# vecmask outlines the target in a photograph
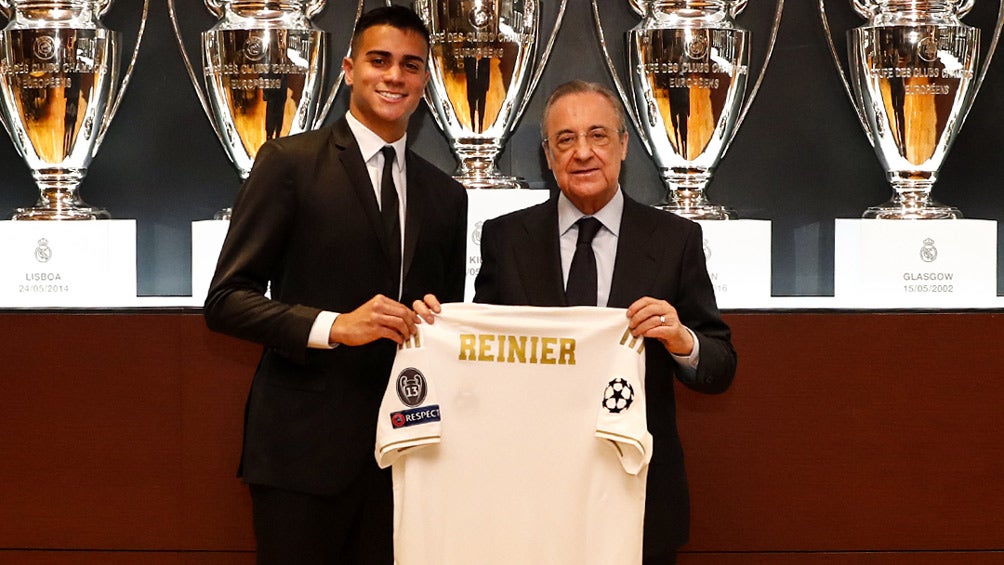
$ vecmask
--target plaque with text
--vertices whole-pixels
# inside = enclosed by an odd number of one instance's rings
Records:
[[[136,304],[136,220],[107,220],[95,222],[34,222],[0,221],[0,307],[128,307]]]
[[[484,221],[524,208],[543,202],[550,196],[550,191],[541,189],[522,189],[518,190],[469,190],[467,254],[465,300],[469,302],[474,298],[474,281],[480,269],[481,261],[481,252],[480,241],[482,225]]]
[[[719,308],[759,308],[768,306],[771,298],[771,220],[734,220],[728,221],[700,220],[704,237],[704,248],[708,272],[715,290],[716,298]]]
[[[836,219],[835,228],[835,297],[842,307],[881,308],[961,308],[993,306],[996,301],[997,223],[990,220],[938,220],[916,221]]]

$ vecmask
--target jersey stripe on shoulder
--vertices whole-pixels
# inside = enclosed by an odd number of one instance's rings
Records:
[[[619,344],[634,350],[639,354],[643,352],[645,343],[643,337],[635,337],[631,335],[630,327],[626,327]]]

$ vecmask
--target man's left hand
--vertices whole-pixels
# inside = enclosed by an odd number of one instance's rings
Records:
[[[627,315],[632,335],[638,337],[654,338],[659,340],[670,353],[679,356],[688,356],[693,351],[694,343],[692,334],[679,320],[676,309],[666,301],[648,297],[643,297],[634,302],[627,310]]]

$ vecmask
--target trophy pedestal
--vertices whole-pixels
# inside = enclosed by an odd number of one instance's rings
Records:
[[[202,304],[207,296],[210,284],[216,268],[218,257],[231,222],[223,220],[201,220],[192,222],[192,301]]]
[[[835,297],[842,306],[865,308],[948,308],[991,307],[996,304],[997,224],[991,220],[930,220],[922,221],[837,219],[835,225]]]
[[[136,221],[121,219],[83,222],[46,222],[0,221],[0,265],[0,307],[120,307],[136,305]]]
[[[757,308],[769,306],[771,295],[771,220],[746,220],[725,221],[698,221],[704,232],[704,249],[707,260],[708,272],[713,284],[719,308]]]
[[[481,261],[480,244],[481,228],[484,221],[490,219],[543,202],[550,196],[550,191],[537,189],[520,189],[518,190],[468,190],[468,223],[467,256],[465,294],[465,301],[472,301],[474,294],[474,281],[480,269]]]

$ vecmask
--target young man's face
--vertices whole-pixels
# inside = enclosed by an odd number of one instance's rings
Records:
[[[356,118],[386,141],[395,141],[404,135],[411,115],[416,109],[422,97],[429,75],[426,58],[429,48],[421,34],[409,30],[405,31],[388,25],[378,25],[364,30],[351,56],[342,60],[346,83],[352,87],[350,99],[350,110]]]

